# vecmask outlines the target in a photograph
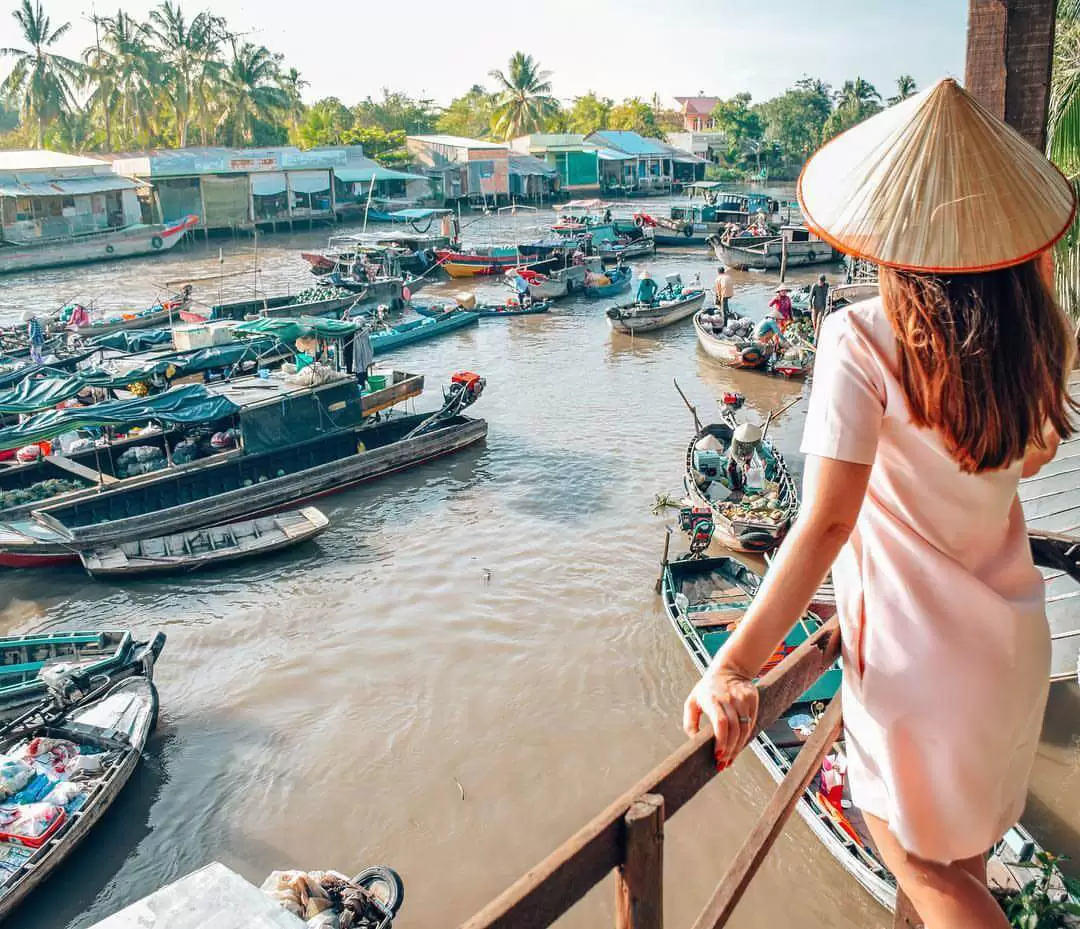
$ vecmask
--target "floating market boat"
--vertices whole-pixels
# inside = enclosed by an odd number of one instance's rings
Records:
[[[505,272],[505,281],[508,287],[516,291],[518,287],[518,278],[522,279],[527,283],[529,296],[536,301],[556,299],[583,289],[590,270],[585,263],[556,269],[545,273],[527,267],[513,268]]]
[[[630,287],[632,279],[632,269],[626,266],[621,266],[603,274],[609,279],[607,283],[594,283],[588,279],[582,289],[583,296],[589,299],[600,299],[614,296],[626,290]]]
[[[71,327],[68,331],[73,335],[84,340],[90,340],[119,331],[161,327],[181,318],[181,314],[190,304],[190,288],[172,298],[154,306],[137,312],[119,313],[111,313],[86,325]]]
[[[145,677],[133,677],[117,683],[90,705],[78,705],[40,727],[27,730],[26,735],[0,745],[6,756],[32,758],[52,771],[51,777],[38,772],[3,808],[0,818],[0,920],[6,919],[17,906],[60,865],[89,833],[117,798],[137,766],[158,713],[158,697],[154,684]],[[19,798],[39,789],[39,779],[45,782],[44,802],[35,803],[31,810]],[[83,772],[77,780],[71,777],[72,771]]]
[[[668,217],[653,216],[644,212],[634,213],[634,221],[648,231],[658,247],[681,247],[706,245],[710,237],[724,232],[729,226],[746,227],[755,222],[769,224],[779,209],[779,202],[765,194],[751,193],[744,194],[722,191],[720,182],[699,182],[685,187],[688,197],[686,204],[672,206]]]
[[[725,421],[703,426],[688,445],[685,460],[684,486],[692,505],[712,511],[717,539],[731,550],[764,552],[776,547],[785,536],[799,509],[799,494],[782,455],[765,435],[758,444],[748,469],[760,474],[760,486],[738,490],[732,488],[725,475],[736,422],[730,414]]]
[[[435,315],[407,322],[382,330],[373,330],[370,335],[371,348],[376,356],[401,347],[432,339],[477,324],[480,317],[478,313],[454,308]]]
[[[722,315],[714,315],[707,307],[694,315],[694,325],[699,345],[713,359],[729,367],[746,369],[793,378],[805,377],[812,369],[814,358],[812,346],[800,339],[793,344],[783,343],[779,350],[772,344],[767,344],[754,338],[754,323],[744,318],[728,319],[726,323]]]
[[[0,720],[10,720],[43,700],[46,695],[47,685],[41,671],[70,672],[96,680],[106,677],[115,682],[137,674],[152,679],[154,666],[165,644],[165,633],[158,632],[148,641],[137,641],[130,632],[117,630],[91,630],[87,631],[46,632],[0,637]]]
[[[787,268],[835,262],[842,258],[841,253],[805,227],[792,225],[781,226],[780,234],[752,244],[735,244],[735,240],[719,235],[710,237],[709,242],[717,259],[726,266],[741,270],[779,270],[785,254]]]
[[[439,249],[436,253],[441,265],[451,278],[465,278],[498,275],[522,263],[522,256],[516,246],[480,246],[465,250]]]
[[[146,537],[168,535],[282,510],[307,500],[396,472],[468,447],[486,437],[487,423],[460,415],[483,392],[483,378],[464,371],[454,376],[441,408],[433,413],[390,417],[373,425],[366,422],[360,390],[354,378],[298,389],[276,382],[186,386],[161,395],[155,408],[115,413],[122,422],[171,416],[174,421],[206,423],[209,430],[235,429],[237,446],[179,467],[166,468],[43,504],[26,519],[0,524],[0,565],[30,568],[72,559],[76,553]],[[44,413],[13,429],[0,430],[0,446],[70,427]]]
[[[187,572],[279,551],[313,539],[329,527],[329,519],[314,506],[300,509],[191,531],[121,543],[110,547],[80,552],[80,558],[86,571],[93,577],[126,577],[175,572]]]
[[[745,615],[760,587],[760,577],[733,558],[687,558],[664,562],[660,588],[666,614],[697,669],[702,673]],[[896,906],[896,880],[873,851],[869,834],[857,809],[851,805],[842,766],[833,766],[845,754],[842,736],[833,746],[827,760],[830,770],[820,768],[799,798],[796,809],[813,832],[846,871],[881,904],[891,910]],[[760,733],[748,746],[777,784],[785,778],[830,701],[840,691],[842,672],[839,663],[833,665],[772,724]],[[1019,890],[1033,878],[1032,864],[1042,850],[1024,827],[1016,823],[994,847],[987,866],[992,886]],[[800,619],[759,673],[766,673],[820,628],[820,620],[809,612]],[[1055,872],[1050,890],[1055,899],[1071,897],[1059,872]]]
[[[687,318],[695,313],[703,305],[706,295],[704,290],[696,289],[666,296],[664,290],[659,293],[656,302],[649,304],[634,303],[610,308],[606,312],[608,323],[613,331],[630,335],[658,330]]]
[[[5,239],[0,241],[0,273],[12,273],[40,268],[61,266],[109,260],[164,252],[176,246],[199,221],[198,216],[190,215],[183,219],[170,224],[135,224],[122,228],[30,242],[16,242]]]
[[[180,318],[187,322],[198,323],[216,320],[243,320],[259,316],[284,317],[337,315],[355,306],[360,298],[353,290],[331,286],[316,286],[302,291],[294,295],[283,295],[214,305],[203,310],[193,307],[186,308],[180,314]]]
[[[543,301],[536,301],[526,306],[513,301],[509,301],[504,304],[484,304],[465,307],[464,311],[474,314],[479,318],[502,318],[533,315],[547,313],[550,309],[550,303]],[[435,305],[425,306],[413,304],[412,308],[420,315],[429,318],[438,318],[459,308]]]

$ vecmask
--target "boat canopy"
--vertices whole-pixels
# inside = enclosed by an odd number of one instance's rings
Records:
[[[170,329],[144,329],[142,330],[119,330],[115,332],[99,336],[91,340],[90,344],[104,348],[108,348],[128,353],[133,353],[172,343],[173,334]]]
[[[453,210],[443,209],[415,208],[408,208],[395,211],[388,214],[392,219],[411,222],[452,214]]]
[[[101,369],[84,370],[74,374],[49,370],[49,377],[27,378],[7,390],[0,391],[0,414],[27,414],[49,409],[89,388],[121,388],[162,375],[172,378],[199,373],[203,371],[230,367],[243,361],[254,360],[274,350],[281,344],[277,338],[266,338],[227,345],[210,347],[183,354],[175,353],[156,357],[143,364],[118,372]]]
[[[164,425],[172,425],[211,422],[232,416],[239,410],[238,406],[226,398],[212,395],[203,385],[193,384],[180,387],[153,397],[96,404],[88,407],[74,407],[40,413],[17,425],[0,429],[0,451],[52,439],[64,433],[83,428],[126,425],[151,421]]]
[[[573,200],[563,204],[559,204],[554,207],[555,211],[574,210],[598,211],[612,206],[612,204],[599,199],[585,199],[581,200]]]
[[[293,342],[299,338],[314,336],[325,338],[341,339],[363,328],[363,323],[325,318],[301,316],[296,318],[285,317],[263,318],[241,323],[234,327],[234,332],[250,334],[272,334],[282,341]]]

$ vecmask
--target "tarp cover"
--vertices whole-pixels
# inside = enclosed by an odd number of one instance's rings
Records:
[[[66,432],[81,428],[108,426],[120,426],[148,422],[170,425],[209,422],[234,415],[240,408],[227,398],[211,395],[203,385],[186,385],[153,397],[97,404],[89,407],[77,407],[43,412],[17,425],[0,429],[0,450],[12,449],[54,438]]]
[[[25,414],[47,409],[74,396],[87,385],[80,379],[71,377],[59,372],[57,377],[28,378],[20,382],[13,388],[0,392],[0,414]]]
[[[315,317],[302,316],[297,318],[283,317],[265,317],[242,323],[234,327],[234,332],[250,334],[272,334],[283,341],[293,342],[298,338],[317,336],[324,338],[342,338],[362,328],[363,324],[354,322]]]
[[[173,338],[171,329],[145,329],[141,330],[121,330],[91,339],[91,344],[128,353],[139,352],[171,343]]]

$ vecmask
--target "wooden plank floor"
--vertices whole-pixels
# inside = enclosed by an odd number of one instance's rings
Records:
[[[1080,535],[1080,436],[1074,436],[1060,446],[1057,456],[1038,475],[1021,483],[1019,495],[1023,504],[1029,527]],[[1080,652],[1080,585],[1061,572],[1043,569],[1047,582],[1047,613],[1053,639],[1052,675],[1053,679],[1076,679],[1077,659]],[[1080,374],[1075,374],[1071,383],[1071,393],[1080,401]]]

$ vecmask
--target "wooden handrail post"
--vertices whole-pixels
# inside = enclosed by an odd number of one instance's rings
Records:
[[[657,794],[647,794],[631,805],[624,818],[625,832],[625,861],[616,871],[616,929],[662,929],[663,917],[663,859],[664,797]]]
[[[823,759],[838,737],[842,723],[841,699],[839,692],[831,702],[763,812],[757,823],[724,875],[712,897],[694,925],[694,929],[720,929],[726,925],[730,917],[808,785],[820,768]]]

